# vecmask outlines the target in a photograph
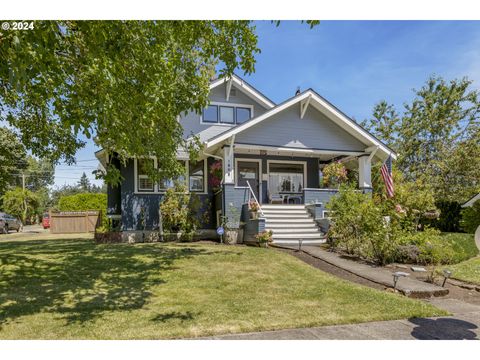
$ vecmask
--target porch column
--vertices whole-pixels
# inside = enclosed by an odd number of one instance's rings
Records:
[[[227,184],[235,184],[234,163],[233,150],[234,149],[227,145],[223,147],[223,169],[224,183]]]
[[[371,169],[371,160],[369,155],[365,154],[358,157],[358,163],[359,189],[363,190],[366,192],[372,192]]]

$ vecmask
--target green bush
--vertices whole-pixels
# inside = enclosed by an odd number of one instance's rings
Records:
[[[37,195],[31,191],[27,189],[23,190],[23,189],[19,187],[8,191],[4,194],[2,198],[4,211],[22,220],[23,224],[28,220],[33,220],[37,209],[39,205],[39,199]]]
[[[59,200],[59,211],[76,211],[99,210],[105,212],[107,208],[107,195],[100,193],[82,193],[78,194],[66,196],[62,196]]]
[[[162,220],[163,231],[169,233],[182,233],[182,240],[191,240],[195,231],[197,230],[200,225],[199,212],[200,214],[201,203],[197,194],[187,192],[187,188],[184,184],[176,183],[174,187],[167,190],[163,199],[160,205]],[[209,221],[204,213],[204,221]]]
[[[480,226],[480,200],[478,200],[470,207],[465,208],[462,212],[462,218],[460,224],[463,230],[469,233],[475,233],[476,229]]]
[[[439,219],[428,220],[424,220],[423,223],[430,226],[435,228],[443,232],[460,232],[461,209],[462,210],[461,206],[458,202],[454,201],[436,201],[435,204],[440,213]]]
[[[352,186],[344,185],[340,187],[339,194],[331,199],[327,207],[334,213],[329,234],[331,238],[332,245],[350,254],[359,256],[382,265],[392,260],[394,256],[396,248],[396,233],[399,226],[398,221],[392,218],[385,209],[382,203],[378,203],[369,195],[354,190]]]
[[[404,247],[413,246],[417,248],[417,257],[408,259],[400,258],[395,259],[400,262],[417,262],[426,265],[435,265],[452,263],[454,258],[455,252],[452,243],[442,236],[439,230],[431,228],[427,228],[423,231],[415,232],[404,232],[398,237],[399,253]]]

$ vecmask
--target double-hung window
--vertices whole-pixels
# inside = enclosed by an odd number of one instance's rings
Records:
[[[217,123],[218,121],[218,106],[216,105],[209,105],[208,107],[203,110],[203,122],[213,123]]]
[[[174,178],[175,179],[169,178],[165,178],[160,180],[158,184],[158,190],[161,192],[165,191],[170,188],[174,188],[176,182],[185,184],[186,168],[186,162],[184,161],[180,161],[181,165],[183,166],[184,172],[184,173]],[[161,172],[161,164],[159,162],[158,166],[160,174]]]
[[[147,192],[154,192],[154,183],[152,179],[148,175],[148,170],[154,168],[154,159],[137,159],[137,177],[138,191]]]
[[[149,158],[147,159],[136,159],[136,175],[136,191],[142,193],[163,193],[167,190],[175,187],[176,183],[184,184],[188,189],[189,192],[197,192],[202,193],[206,191],[206,170],[205,168],[206,160],[192,161],[180,161],[181,165],[183,166],[184,172],[174,178],[170,178],[166,176],[162,177],[162,167],[161,163]],[[160,180],[154,181],[149,175],[149,171],[153,169],[157,170],[160,175]]]
[[[189,192],[204,192],[205,188],[204,187],[205,179],[204,160],[193,162],[189,162]]]
[[[230,124],[234,124],[235,122],[235,116],[234,118],[235,112],[235,108],[231,106],[220,106],[220,119],[219,117],[220,123]]]
[[[239,124],[243,123],[251,118],[251,110],[250,108],[238,107],[236,109],[236,123]]]

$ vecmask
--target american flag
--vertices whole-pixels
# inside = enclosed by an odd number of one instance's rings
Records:
[[[391,168],[392,160],[390,154],[388,158],[385,162],[384,162],[381,168],[381,173],[383,180],[384,181],[387,194],[387,198],[388,196],[390,198],[394,196],[394,188],[392,174],[392,166]]]

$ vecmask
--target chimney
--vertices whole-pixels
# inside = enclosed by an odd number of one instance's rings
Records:
[[[296,92],[295,91],[295,96],[299,95],[300,93],[300,88],[298,85]]]

